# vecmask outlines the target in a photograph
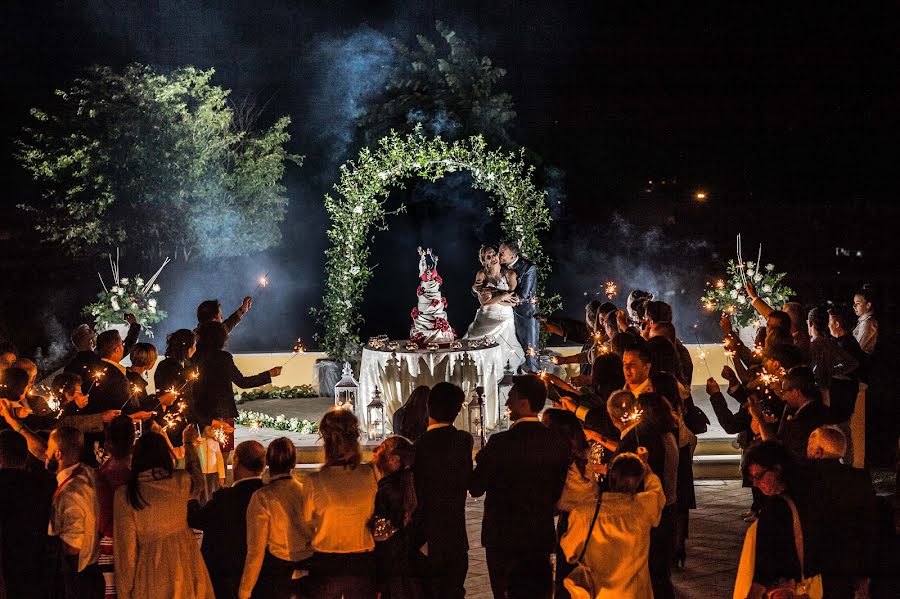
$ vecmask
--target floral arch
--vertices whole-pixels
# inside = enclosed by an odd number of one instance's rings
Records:
[[[549,260],[542,250],[538,234],[549,229],[551,218],[546,202],[546,191],[538,190],[532,182],[534,167],[525,165],[522,152],[517,154],[488,149],[481,135],[449,143],[439,137],[427,138],[418,124],[413,133],[403,136],[393,132],[381,140],[377,149],[363,148],[355,161],[349,161],[340,167],[340,181],[334,185],[335,196],[325,195],[325,205],[332,222],[328,235],[332,245],[326,252],[327,281],[322,307],[312,310],[325,331],[318,339],[327,353],[335,359],[347,359],[359,343],[359,327],[363,321],[359,307],[366,287],[373,275],[372,267],[368,265],[371,230],[387,230],[386,216],[404,211],[404,205],[393,211],[385,210],[385,203],[392,189],[404,187],[403,179],[414,176],[437,182],[447,173],[465,170],[471,174],[473,187],[488,192],[496,202],[487,208],[491,214],[500,214],[503,234],[519,241],[521,252],[537,265],[539,276],[537,290],[544,310],[551,311],[559,306],[559,296],[541,297],[550,268]]]

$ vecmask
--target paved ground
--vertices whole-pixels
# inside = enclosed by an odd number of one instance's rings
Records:
[[[739,516],[750,504],[750,492],[736,480],[703,480],[696,483],[698,509],[691,513],[690,536],[688,542],[686,567],[673,576],[679,599],[730,597],[746,525]],[[480,532],[484,498],[469,498],[466,509],[467,529],[470,543],[469,572],[466,585],[468,597],[475,599],[489,599],[491,595],[484,550],[480,543]],[[326,398],[307,399],[259,400],[242,404],[239,409],[258,411],[273,415],[284,414],[288,417],[318,420],[332,402]],[[286,433],[269,429],[251,431],[245,427],[239,427],[236,433],[237,441],[253,437],[264,444]],[[310,445],[316,443],[317,435],[288,434],[297,444]]]

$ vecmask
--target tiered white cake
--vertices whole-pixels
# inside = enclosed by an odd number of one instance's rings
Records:
[[[449,343],[456,339],[456,333],[450,326],[446,315],[447,299],[441,295],[440,288],[442,280],[436,269],[438,257],[434,256],[431,249],[424,250],[419,246],[418,251],[420,255],[419,270],[420,285],[417,289],[418,299],[418,305],[410,311],[413,322],[410,332],[410,340],[423,347],[431,343]]]

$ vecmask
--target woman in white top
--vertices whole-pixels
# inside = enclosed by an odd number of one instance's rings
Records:
[[[583,561],[589,567],[597,599],[613,598],[652,599],[654,595],[649,575],[648,558],[651,528],[659,524],[665,501],[665,496],[659,479],[646,464],[646,449],[640,448],[643,460],[633,453],[621,453],[613,461],[608,474],[610,491],[603,494],[596,523],[590,528],[596,505],[590,502],[580,504],[570,513],[568,530],[559,543],[570,563],[576,561],[587,543]],[[643,480],[645,491],[636,492]]]
[[[269,469],[269,483],[252,494],[246,513],[247,543],[247,552],[238,595],[240,599],[279,599],[292,596],[291,582],[297,569],[302,566],[298,563],[311,555],[310,544],[311,534],[307,526],[304,511],[305,500],[303,486],[293,478],[293,471],[296,464],[296,448],[289,438],[282,437],[272,441],[267,448],[266,459]]]
[[[854,296],[853,301],[853,306],[854,312],[859,319],[853,330],[853,334],[863,351],[869,354],[873,353],[877,342],[878,334],[878,324],[876,319],[873,300],[874,296],[872,288],[868,285],[864,285]]]
[[[376,594],[374,540],[368,525],[372,518],[377,487],[376,471],[372,464],[361,464],[361,450],[359,442],[359,424],[355,415],[348,410],[334,409],[323,416],[319,428],[324,444],[325,464],[320,471],[310,474],[307,483],[305,518],[312,530],[312,548],[314,553],[309,563],[310,575],[301,583],[308,596],[323,599],[375,598]]]

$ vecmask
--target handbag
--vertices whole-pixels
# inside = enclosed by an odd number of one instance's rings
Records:
[[[694,404],[693,401],[690,400],[685,402],[685,411],[683,420],[688,429],[696,435],[707,432],[710,421],[708,417],[703,410]]]
[[[564,580],[564,587],[569,593],[572,599],[593,599],[596,595],[590,567],[583,562],[588,544],[590,540],[593,528],[596,522],[601,504],[602,498],[602,493],[599,493],[594,513],[587,534],[585,542],[575,567]]]

